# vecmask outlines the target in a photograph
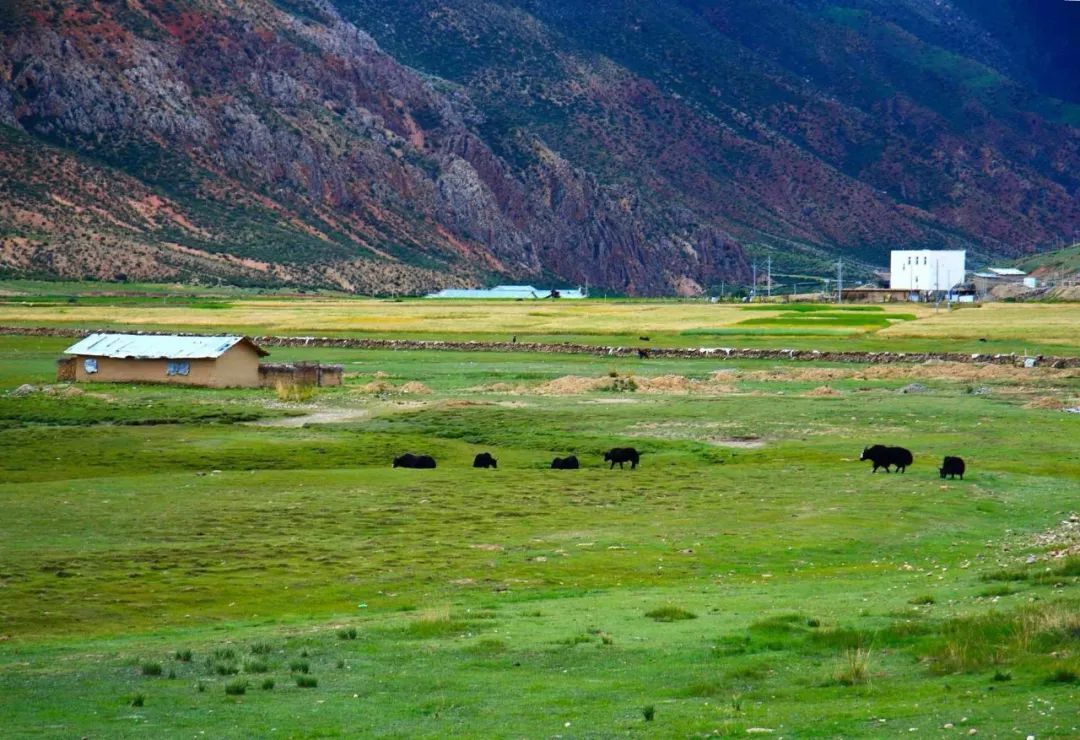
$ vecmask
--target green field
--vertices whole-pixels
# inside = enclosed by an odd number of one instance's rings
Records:
[[[1080,405],[1080,371],[943,364],[892,366],[620,358],[512,353],[275,349],[270,359],[343,363],[347,382],[302,402],[280,400],[273,390],[206,390],[147,385],[56,385],[53,364],[70,339],[0,336],[0,707],[4,737],[434,737],[785,736],[1076,737],[1080,732],[1080,521],[1080,416],[1062,410]],[[708,331],[811,331],[809,346],[826,349],[940,341],[1080,351],[1064,327],[1077,314],[1068,306],[1009,306],[942,312],[910,307],[862,312],[827,307],[773,312],[691,304],[475,305],[361,302],[332,298],[292,302],[243,297],[233,308],[176,307],[183,328],[245,329],[256,304],[293,333],[350,332],[396,335],[376,317],[390,310],[408,336],[574,335],[609,344],[650,330],[650,343],[714,344]],[[875,442],[908,446],[916,461],[906,474],[871,474],[859,451]],[[100,321],[10,303],[0,305],[0,325]],[[608,470],[601,458],[606,448],[632,445],[644,453],[638,470]],[[143,306],[87,306],[120,325],[145,324],[151,312]],[[391,469],[391,457],[406,451],[435,455],[437,470]],[[969,467],[964,480],[941,480],[935,468],[945,454],[963,455]],[[487,449],[499,459],[498,470],[471,469],[472,456]],[[575,453],[583,469],[552,472],[550,459]],[[710,323],[708,310],[724,311],[725,326]]]

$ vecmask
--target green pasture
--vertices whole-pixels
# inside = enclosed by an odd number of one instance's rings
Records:
[[[489,353],[279,349],[270,359],[341,362],[347,382],[301,403],[280,400],[272,390],[214,390],[145,385],[58,386],[51,380],[64,338],[0,337],[0,709],[4,737],[435,737],[968,736],[1075,737],[1080,731],[1080,559],[1055,554],[1080,542],[1080,525],[1063,524],[1080,506],[1080,417],[1059,407],[1080,404],[1080,376],[1074,371],[1024,370],[964,376],[950,367],[910,366],[881,374],[851,366]],[[699,383],[691,393],[614,390],[548,394],[546,383],[567,376],[636,378],[674,376]],[[906,474],[872,474],[858,453],[874,442],[908,446],[916,461]],[[608,447],[633,445],[643,453],[639,469],[609,470],[600,457]],[[436,470],[392,469],[391,457],[406,451],[435,455]],[[961,454],[969,465],[964,480],[941,480],[935,469],[944,454]],[[550,458],[574,453],[583,461],[579,471],[551,471]],[[473,470],[472,457],[485,449],[499,458],[498,470]],[[407,382],[422,383],[431,393],[401,393]],[[920,322],[896,318],[884,332]]]

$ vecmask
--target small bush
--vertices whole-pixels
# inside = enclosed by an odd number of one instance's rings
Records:
[[[355,627],[346,627],[338,630],[337,634],[340,639],[345,640],[355,640],[357,637],[357,631]]]
[[[244,695],[248,687],[248,682],[243,680],[235,680],[226,684],[224,688],[227,695]]]
[[[286,383],[282,381],[277,381],[275,388],[276,395],[279,401],[295,403],[304,403],[310,401],[315,395],[316,391],[314,386],[307,384]]]
[[[182,649],[176,651],[174,656],[177,661],[184,662],[191,662],[193,657],[193,652],[189,649]]]
[[[836,677],[837,682],[842,685],[856,685],[868,683],[870,679],[869,669],[871,652],[867,649],[856,648],[845,650],[841,660],[841,666]]]
[[[995,682],[1006,682],[1012,680],[1012,674],[1005,672],[1000,671],[1002,670],[997,670],[993,676],[991,680]]]
[[[1052,570],[1053,574],[1062,577],[1075,577],[1080,576],[1080,556],[1070,556],[1058,567]]]
[[[305,674],[309,673],[310,667],[308,661],[297,660],[290,662],[290,672]]]
[[[268,663],[260,659],[245,662],[244,667],[244,673],[265,673],[269,671],[269,667]]]
[[[255,655],[267,655],[273,651],[273,647],[268,643],[257,642],[259,643],[253,643],[250,647],[250,652]]]
[[[270,678],[265,678],[261,684],[261,690],[270,690],[274,689],[275,685],[274,679]]]
[[[819,619],[815,618],[810,618],[805,621],[808,628],[816,628],[820,627],[821,623]]]
[[[307,675],[298,675],[296,678],[296,685],[301,688],[317,688],[318,682],[315,677]]]
[[[914,597],[908,602],[913,605],[931,605],[936,603],[935,596],[928,594],[923,595]]]
[[[162,664],[154,662],[144,662],[141,667],[141,673],[145,676],[161,676],[163,672]]]
[[[1047,683],[1066,683],[1070,684],[1077,683],[1080,678],[1077,673],[1073,670],[1065,668],[1060,668],[1055,671],[1046,678]]]
[[[653,705],[649,705],[642,708],[642,716],[646,722],[653,722],[655,715],[655,708]]]
[[[212,672],[220,676],[224,676],[235,675],[239,673],[239,668],[236,664],[222,663],[215,663],[212,668]]]
[[[215,649],[212,654],[215,659],[220,660],[234,660],[236,656],[234,650],[230,648],[221,648],[219,649]]]
[[[671,622],[683,620],[697,619],[697,615],[687,610],[674,606],[665,606],[646,612],[645,616],[659,622]]]
[[[145,696],[141,693],[137,693],[131,698],[130,705],[134,707],[140,707],[144,706],[145,700]]]

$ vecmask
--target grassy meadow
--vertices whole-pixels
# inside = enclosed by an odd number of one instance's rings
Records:
[[[890,736],[1077,737],[1080,726],[1080,521],[1080,416],[1062,410],[1080,405],[1080,371],[943,364],[878,366],[467,352],[276,348],[270,358],[344,364],[346,385],[291,399],[268,390],[207,390],[148,385],[55,385],[53,364],[70,339],[0,335],[0,711],[4,737],[511,737]],[[677,345],[909,349],[931,343],[1077,354],[1073,305],[1005,305],[949,311],[907,306],[875,311],[635,302],[483,305],[242,296],[225,307],[1,303],[0,325],[151,325],[193,330],[430,337],[585,337],[596,342]],[[916,460],[906,474],[872,474],[859,452],[875,442],[909,446]],[[601,455],[612,446],[634,446],[643,453],[639,469],[608,470]],[[436,470],[392,469],[391,458],[406,451],[436,456]],[[946,453],[966,458],[965,479],[942,480],[935,469]],[[579,471],[551,471],[550,460],[573,453],[583,462]],[[500,461],[497,470],[473,470],[472,456],[486,449]]]

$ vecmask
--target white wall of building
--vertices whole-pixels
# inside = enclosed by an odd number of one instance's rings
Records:
[[[929,291],[947,291],[964,280],[966,265],[966,250],[895,250],[891,252],[890,288],[896,290]]]

